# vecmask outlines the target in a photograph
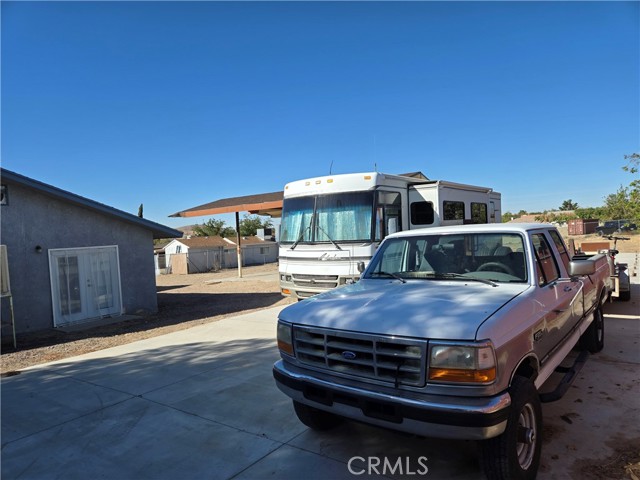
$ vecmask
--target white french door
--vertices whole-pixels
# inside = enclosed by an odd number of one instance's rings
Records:
[[[49,257],[54,323],[55,327],[63,326],[105,316],[121,314],[122,309],[120,277],[117,245],[100,247],[60,249],[49,250]]]

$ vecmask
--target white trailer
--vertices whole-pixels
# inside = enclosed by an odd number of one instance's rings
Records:
[[[414,228],[471,223],[500,223],[501,195],[490,188],[387,174],[370,172],[319,177],[291,182],[285,186],[279,248],[279,269],[282,294],[302,299],[357,280],[360,275],[358,263],[368,264],[381,241],[389,234]]]

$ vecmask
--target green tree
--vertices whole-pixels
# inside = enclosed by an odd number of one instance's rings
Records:
[[[640,222],[640,178],[637,176],[640,169],[640,154],[636,153],[623,156],[628,163],[621,168],[627,172],[631,173],[635,178],[631,181],[627,187],[621,185],[617,191],[605,197],[601,218],[614,219],[629,219],[637,223]]]
[[[246,214],[240,222],[240,234],[243,236],[251,236],[256,235],[258,229],[269,228],[273,227],[273,224],[269,218],[264,219],[256,215],[250,215]]]
[[[220,236],[226,238],[233,237],[236,235],[236,231],[231,227],[225,225],[225,220],[210,219],[202,224],[194,227],[193,231],[195,236]]]
[[[506,223],[517,217],[519,215],[510,212],[506,212],[501,215],[502,221],[504,223]]]
[[[143,218],[143,204],[141,203],[138,209],[138,216],[139,218]]]
[[[582,219],[597,219],[604,218],[606,215],[602,207],[589,207],[587,208],[577,208],[574,212],[576,217]]]
[[[628,162],[626,166],[623,166],[623,170],[627,171],[633,174],[638,173],[640,165],[640,154],[635,153],[628,155],[624,155],[625,160]],[[638,184],[639,180],[636,180],[632,183]]]
[[[606,212],[606,217],[613,219],[638,219],[638,208],[637,201],[635,206],[631,200],[632,199],[630,188],[621,186],[616,193],[611,194],[605,197],[604,211]]]
[[[570,200],[565,200],[559,208],[560,211],[568,211],[575,210],[578,208],[578,204],[569,199]]]

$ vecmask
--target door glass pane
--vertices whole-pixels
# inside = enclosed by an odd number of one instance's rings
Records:
[[[112,307],[114,302],[112,270],[111,267],[110,256],[108,252],[93,252],[90,257],[91,271],[91,286],[97,308],[101,310],[107,309]]]
[[[80,282],[78,256],[66,256],[57,258],[58,271],[59,297],[61,315],[68,315],[80,312],[82,308]]]

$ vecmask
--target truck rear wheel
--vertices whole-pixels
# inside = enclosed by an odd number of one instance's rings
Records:
[[[488,478],[494,480],[522,480],[535,479],[539,465],[541,452],[542,420],[542,412],[538,393],[533,383],[530,379],[520,376],[515,376],[509,391],[511,396],[511,408],[504,433],[497,437],[480,442],[480,461]]]
[[[293,402],[296,415],[302,423],[313,430],[322,431],[328,430],[334,428],[343,422],[343,418],[301,403],[294,400]]]
[[[601,306],[598,306],[594,312],[594,319],[587,329],[580,338],[580,347],[592,353],[598,353],[604,348],[604,318]]]

